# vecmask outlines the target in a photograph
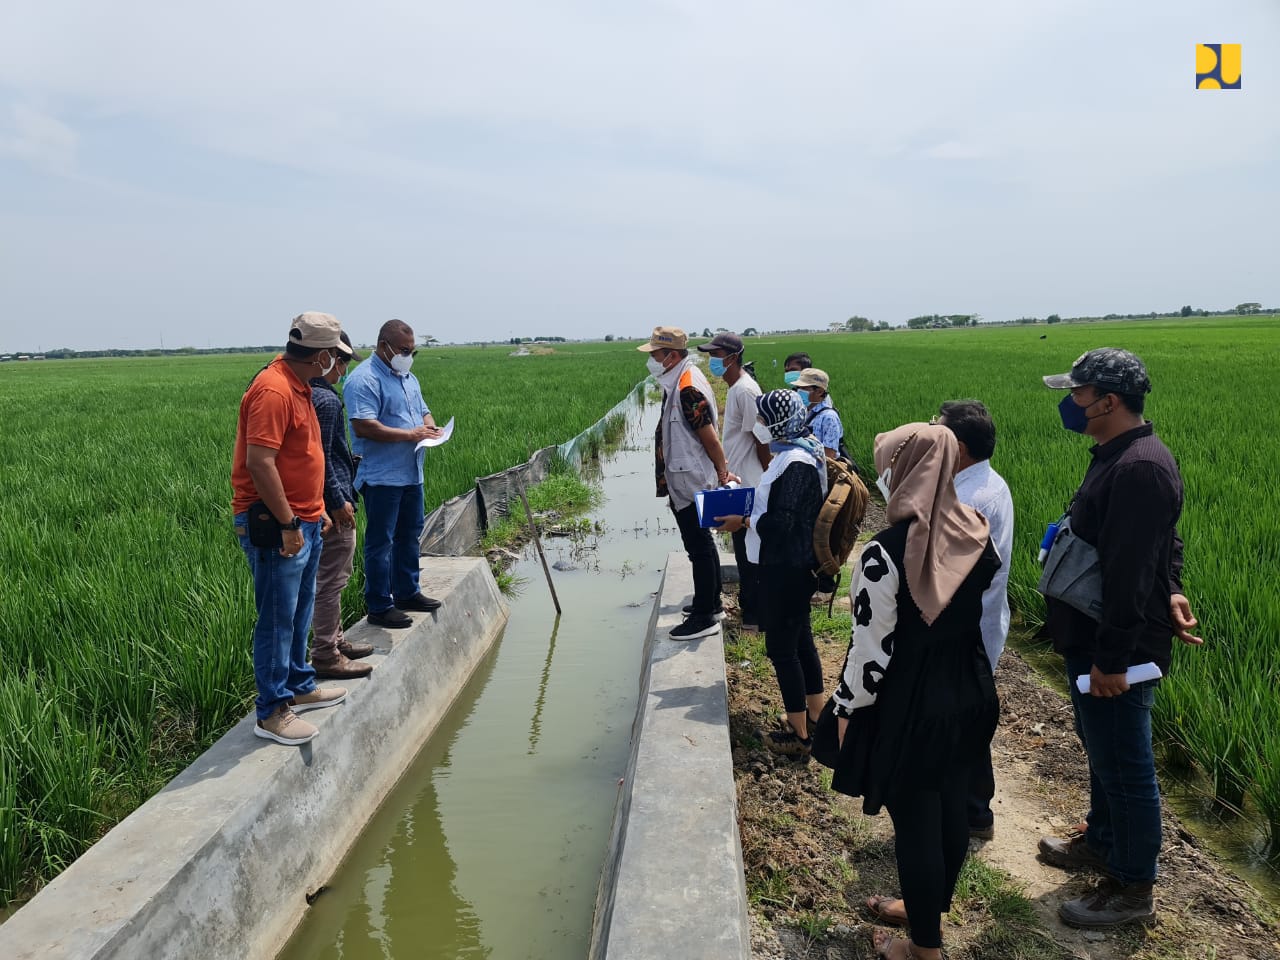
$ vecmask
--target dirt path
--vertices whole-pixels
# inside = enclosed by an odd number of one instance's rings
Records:
[[[1167,807],[1157,895],[1159,920],[1152,928],[1101,933],[1072,930],[1056,920],[1057,904],[1085,892],[1093,879],[1044,866],[1035,857],[1037,839],[1079,820],[1087,808],[1087,773],[1065,696],[1045,683],[1012,649],[1002,659],[998,679],[1003,712],[993,748],[997,782],[995,840],[973,843],[972,852],[994,871],[973,863],[965,869],[955,906],[944,925],[951,960],[1121,960],[1280,960],[1280,930],[1265,918],[1274,914],[1250,887],[1194,839]],[[761,747],[759,731],[773,728],[781,704],[760,637],[738,634],[731,609],[727,635],[730,712],[747,885],[752,907],[754,957],[771,960],[871,958],[870,925],[861,904],[868,894],[897,892],[891,826],[886,815],[865,818],[858,802],[831,792],[824,768],[776,759]],[[828,633],[818,645],[829,681],[840,670],[847,642],[847,617],[818,622]]]

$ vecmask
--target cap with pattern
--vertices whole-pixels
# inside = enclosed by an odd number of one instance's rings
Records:
[[[649,343],[638,346],[637,351],[650,352],[661,349],[679,350],[687,348],[688,338],[685,332],[681,328],[665,326],[654,327]]]
[[[1043,377],[1044,384],[1051,389],[1071,389],[1079,386],[1092,385],[1116,393],[1128,395],[1140,395],[1151,391],[1151,383],[1144,364],[1134,353],[1118,348],[1099,348],[1086,352],[1077,359],[1068,373]]]

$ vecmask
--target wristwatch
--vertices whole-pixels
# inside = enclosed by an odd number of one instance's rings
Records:
[[[295,514],[289,522],[281,524],[281,530],[291,530],[295,531],[300,530],[302,523],[301,519]]]

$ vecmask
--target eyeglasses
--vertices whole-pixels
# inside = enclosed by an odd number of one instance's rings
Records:
[[[406,347],[398,349],[392,346],[389,342],[384,340],[383,343],[386,343],[393,353],[397,353],[401,356],[410,357],[416,356],[418,350],[413,347]]]

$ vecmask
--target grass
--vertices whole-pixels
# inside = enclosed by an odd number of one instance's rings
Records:
[[[250,642],[253,614],[251,581],[231,529],[229,473],[239,400],[248,381],[269,356],[224,356],[52,361],[0,366],[0,397],[10,421],[0,440],[5,495],[0,500],[0,565],[8,580],[0,597],[0,730],[0,903],[33,892],[245,715],[253,695]],[[632,350],[579,346],[541,356],[508,357],[509,350],[449,348],[422,352],[414,368],[437,420],[458,419],[452,442],[429,451],[426,464],[427,509],[470,488],[476,478],[525,460],[530,450],[568,440],[591,425],[645,376],[642,358]],[[343,602],[349,620],[362,614],[362,576],[358,568]]]

